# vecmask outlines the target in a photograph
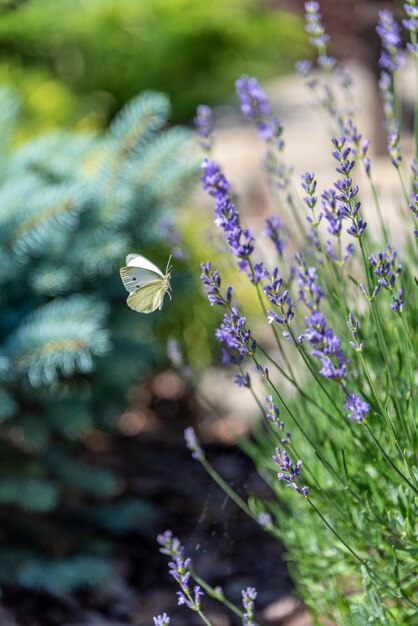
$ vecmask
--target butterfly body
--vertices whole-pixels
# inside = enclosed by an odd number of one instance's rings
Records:
[[[164,275],[159,268],[143,256],[135,254],[129,254],[126,258],[126,266],[120,269],[121,278],[124,285],[129,294],[127,301],[128,306],[137,312],[150,313],[157,309],[161,310],[165,294],[168,293],[171,299],[170,274],[170,258]]]

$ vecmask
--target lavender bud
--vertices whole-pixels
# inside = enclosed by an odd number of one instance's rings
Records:
[[[194,429],[191,427],[187,427],[184,432],[184,435],[186,446],[192,453],[192,457],[196,460],[202,461],[205,457],[203,451],[197,438]]]

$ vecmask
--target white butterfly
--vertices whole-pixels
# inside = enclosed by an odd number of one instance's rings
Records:
[[[135,254],[129,254],[126,258],[126,266],[120,269],[121,278],[124,285],[129,294],[127,301],[128,306],[136,311],[148,314],[156,310],[158,307],[161,311],[165,293],[168,293],[171,300],[170,272],[171,268],[170,262],[171,256],[168,261],[165,274],[154,264],[141,255]]]

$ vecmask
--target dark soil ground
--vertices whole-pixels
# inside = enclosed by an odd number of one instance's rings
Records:
[[[290,593],[291,585],[282,556],[283,549],[230,501],[185,449],[182,432],[187,425],[199,426],[199,421],[209,418],[192,393],[183,388],[173,379],[160,377],[135,390],[132,409],[120,417],[118,436],[105,438],[100,453],[102,464],[118,471],[126,482],[126,495],[142,499],[145,510],[134,532],[119,537],[116,542],[113,576],[100,588],[66,596],[58,596],[6,588],[3,595],[3,607],[0,611],[0,626],[64,626],[88,625],[119,626],[131,624],[138,626],[153,626],[152,616],[166,612],[172,617],[172,626],[201,624],[200,619],[188,609],[177,606],[176,583],[168,576],[166,556],[159,554],[156,535],[168,528],[181,539],[193,561],[195,570],[212,585],[221,585],[228,597],[239,603],[241,589],[252,585],[258,589],[257,606],[260,610]],[[241,494],[251,493],[266,494],[266,488],[249,461],[236,447],[219,442],[205,444],[207,457],[224,478]],[[205,609],[214,626],[239,625],[239,620],[228,615],[222,606],[205,597]],[[283,624],[280,620],[268,624]]]

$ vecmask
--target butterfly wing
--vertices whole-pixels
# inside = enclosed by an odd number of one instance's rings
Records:
[[[137,267],[141,269],[146,270],[153,272],[163,278],[163,274],[157,266],[147,259],[141,255],[135,254],[129,254],[126,258],[126,265],[129,267]]]
[[[161,309],[164,297],[166,291],[163,280],[159,279],[151,282],[145,286],[134,291],[128,296],[127,303],[130,308],[138,312],[146,313],[150,313],[154,311],[158,308]]]
[[[153,282],[162,280],[162,275],[159,274],[151,270],[133,266],[129,267],[122,267],[120,270],[120,275],[123,283],[127,291],[131,293],[140,288],[144,288],[149,284]]]

